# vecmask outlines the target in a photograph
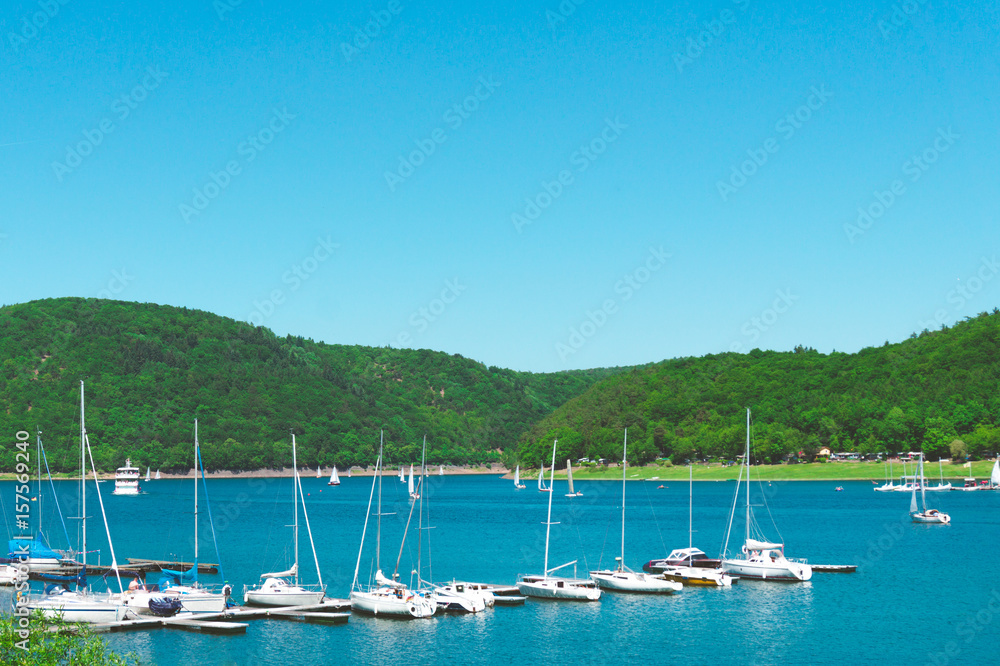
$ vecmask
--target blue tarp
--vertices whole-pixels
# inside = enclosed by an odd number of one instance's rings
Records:
[[[41,532],[33,540],[23,539],[13,539],[8,541],[8,557],[12,560],[18,559],[25,556],[32,558],[49,558],[62,559],[63,555],[51,549],[45,542]]]
[[[162,569],[159,586],[162,590],[174,585],[190,585],[197,582],[197,563],[187,571],[182,571],[167,569]]]

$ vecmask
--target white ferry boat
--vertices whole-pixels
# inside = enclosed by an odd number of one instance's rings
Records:
[[[115,488],[112,494],[119,495],[138,495],[140,490],[139,486],[140,472],[139,468],[131,466],[131,460],[127,458],[125,466],[117,469],[115,476]]]

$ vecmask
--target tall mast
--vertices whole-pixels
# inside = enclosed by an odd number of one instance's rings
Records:
[[[692,548],[693,538],[693,464],[689,466],[689,549]]]
[[[626,427],[624,437],[622,466],[623,470],[622,505],[621,547],[621,559],[619,565],[619,570],[624,571],[624,554],[625,532],[625,494],[626,478],[627,456],[627,429]]]
[[[86,529],[86,494],[85,490],[86,468],[86,439],[84,405],[84,383],[81,379],[80,384],[81,400],[81,485],[80,489],[81,503],[81,540],[82,562],[84,569],[86,569],[87,559]]]
[[[196,417],[195,422],[195,429],[194,476],[194,546],[194,565],[197,572],[197,566],[199,550],[198,545],[198,484],[199,462],[200,455],[198,439],[198,421]]]
[[[548,577],[548,567],[549,543],[551,523],[551,515],[552,497],[554,494],[553,488],[554,478],[554,469],[557,440],[554,440],[550,476],[548,511],[548,515],[546,523],[547,528],[546,533],[546,542],[544,564],[543,577]]]
[[[922,451],[920,455],[919,470],[919,479],[921,491],[921,499],[922,511],[926,514],[926,500],[925,493],[924,472],[924,461],[923,454]]]
[[[377,533],[376,556],[376,571],[380,570],[380,547],[381,519],[382,513],[381,509],[382,491],[382,477],[380,469],[375,469],[378,476],[378,483],[379,489],[377,511]],[[380,431],[380,438],[379,461],[382,457],[383,447],[383,431]]]
[[[36,500],[38,504],[38,531],[41,532],[42,518],[42,490],[41,467],[41,432],[36,425],[37,434],[36,439],[37,474],[36,493]]]
[[[745,460],[747,472],[746,485],[746,493],[747,497],[746,508],[746,533],[745,544],[750,536],[750,478],[749,480],[750,465],[750,411],[747,407],[746,432],[746,443]]]
[[[424,493],[423,484],[425,476],[426,435],[424,435],[423,440],[419,482],[417,486],[418,500],[418,550],[417,573],[417,586],[421,587],[422,563],[422,555],[423,527],[422,523],[423,511],[423,497]],[[429,573],[429,580],[433,580],[432,573]]]
[[[298,525],[298,476],[297,459],[295,435],[292,432],[293,462],[293,525],[295,574],[294,579],[295,585],[299,586],[299,574],[298,570],[299,556]]]

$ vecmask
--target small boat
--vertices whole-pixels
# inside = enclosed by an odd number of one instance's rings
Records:
[[[406,481],[405,471],[403,466],[401,466],[400,469],[399,476],[399,480],[401,483],[405,483]]]
[[[340,483],[336,466],[334,466],[331,473],[330,480],[328,481],[328,485],[336,486],[341,484]]]
[[[926,524],[950,524],[950,516],[935,509],[927,509],[924,484],[919,484],[921,489],[921,502],[922,510],[918,510],[916,490],[916,484],[914,484],[911,490],[910,514],[912,522]],[[920,475],[922,478],[923,472],[923,454],[921,454],[919,462]]]
[[[926,489],[927,492],[935,492],[950,491],[952,488],[952,484],[950,483],[945,484],[943,480],[943,467],[942,462],[939,458],[939,484],[933,487],[929,486]]]
[[[115,488],[112,494],[119,495],[138,495],[140,491],[139,483],[140,473],[139,469],[131,465],[131,460],[127,458],[125,466],[117,469],[115,476]]]
[[[770,542],[760,538],[759,529],[754,530],[755,522],[751,511],[750,488],[750,410],[747,408],[746,430],[747,434],[744,461],[746,469],[746,513],[745,538],[740,552],[722,559],[721,568],[728,574],[741,577],[771,581],[809,581],[812,576],[812,568],[804,561],[793,560],[785,557],[783,543]],[[735,513],[735,498],[727,532],[725,553],[729,553],[729,538]],[[736,493],[738,498],[739,484],[738,478]]]
[[[148,467],[147,466],[147,471],[145,477],[145,481],[148,482],[151,480],[150,472],[150,468]]]
[[[575,491],[573,482],[572,473],[572,467],[571,460],[567,458],[567,464],[568,486],[569,491],[566,495],[566,497],[577,497],[582,496],[582,492]]]
[[[161,478],[159,468],[155,474],[154,479],[155,480],[160,480]]]
[[[317,467],[316,478],[322,478],[323,475],[320,466]]]
[[[408,494],[411,499],[419,499],[419,493],[415,491],[414,480],[414,472],[413,465],[411,464],[409,473],[408,482]]]
[[[625,564],[624,555],[625,533],[625,503],[627,452],[627,428],[623,446],[622,473],[622,512],[621,535],[621,555],[615,558],[617,565],[614,570],[605,570],[591,571],[590,576],[602,589],[623,592],[664,594],[670,594],[681,591],[683,587],[682,583],[653,576],[646,573],[636,572],[628,568]]]
[[[990,489],[1000,489],[1000,457],[995,462],[991,472],[990,483]]]
[[[643,566],[643,570],[652,573],[661,573],[668,569],[683,567],[714,569],[721,565],[721,560],[717,558],[711,558],[698,548],[689,547],[673,550],[666,558],[649,561]]]
[[[714,568],[713,569],[696,567],[668,567],[660,574],[664,579],[688,586],[728,587],[738,582],[739,578],[728,574],[720,569]]]
[[[439,476],[443,476],[444,475],[443,466],[442,464],[440,467],[439,465],[439,470],[438,474]]]
[[[837,486],[835,489],[836,492],[841,492],[845,489],[841,486]]]
[[[893,478],[892,467],[892,460],[887,460],[887,473],[884,484],[873,489],[875,492],[891,492],[896,490],[896,485],[890,480]]]
[[[552,487],[546,487],[544,483],[544,462],[541,466],[538,479],[538,492],[550,492]]]
[[[602,591],[591,579],[585,580],[554,577],[549,574],[570,565],[576,565],[576,560],[551,569],[548,568],[549,541],[552,522],[551,518],[552,498],[554,494],[550,492],[548,504],[548,517],[546,523],[546,542],[544,560],[543,574],[522,576],[517,583],[518,590],[523,595],[535,598],[592,601],[596,601],[600,599]],[[554,480],[554,469],[557,440],[554,440],[552,455],[552,465],[550,473],[550,489]]]
[[[514,485],[515,489],[524,489],[526,486],[520,483],[519,470],[519,465],[517,465],[515,470],[514,481]]]

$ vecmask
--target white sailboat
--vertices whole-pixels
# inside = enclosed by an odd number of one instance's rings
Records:
[[[340,482],[336,466],[334,466],[331,473],[330,480],[328,481],[328,485],[337,486],[335,485],[340,485]]]
[[[952,489],[952,485],[949,481],[946,485],[943,480],[943,465],[941,460],[939,457],[939,484],[933,487],[929,486],[926,489],[927,492],[936,492],[949,491]]]
[[[621,555],[615,558],[618,566],[613,570],[605,570],[591,571],[590,576],[602,589],[625,592],[670,594],[681,591],[683,587],[681,583],[658,578],[645,573],[633,571],[624,564],[625,526],[625,500],[627,457],[627,428],[623,445],[622,504],[621,543]]]
[[[1000,489],[1000,457],[995,462],[991,472],[990,485],[992,489]]]
[[[577,497],[582,496],[582,492],[574,491],[574,485],[572,475],[572,463],[570,459],[567,459],[567,465],[568,487],[569,492],[566,495],[566,497]]]
[[[121,579],[117,576],[118,566],[104,510],[95,466],[93,462],[85,427],[84,406],[84,382],[80,381],[81,418],[81,473],[80,494],[81,546],[80,551],[83,568],[77,579],[77,592],[58,587],[49,593],[36,598],[29,598],[23,606],[32,612],[37,611],[50,618],[59,618],[71,623],[102,623],[119,621],[136,617],[136,611],[120,599],[120,593],[91,594],[87,588],[86,577],[87,552],[86,541],[86,493],[87,459],[89,455],[101,510],[112,558],[112,570],[116,575],[121,590]]]
[[[440,476],[444,476],[443,465],[440,465],[439,468],[438,475]]]
[[[515,489],[524,489],[526,486],[520,482],[519,469],[519,465],[517,465],[515,470],[514,481],[514,485]]]
[[[793,560],[785,557],[783,543],[774,543],[765,540],[756,525],[751,509],[750,496],[750,410],[747,409],[747,430],[744,463],[746,470],[746,514],[745,539],[740,553],[733,556],[723,557],[721,567],[726,573],[744,578],[772,581],[809,581],[812,576],[812,567],[803,561]],[[729,541],[739,490],[739,478],[726,537],[725,554],[728,555]]]
[[[380,433],[380,446],[366,516],[350,597],[352,612],[357,612],[405,618],[422,618],[434,616],[437,606],[422,595],[409,591],[405,585],[395,580],[385,578],[380,565],[381,521],[383,515],[381,508],[382,437]],[[374,584],[363,590],[358,581],[358,576],[376,483],[379,487],[377,518],[377,530]]]
[[[555,494],[550,492],[548,504],[548,517],[546,523],[546,541],[543,571],[542,575],[528,575],[522,576],[516,585],[523,595],[537,598],[591,601],[600,600],[601,590],[592,580],[578,580],[550,576],[551,573],[568,566],[577,564],[575,560],[551,569],[548,566],[548,557],[550,533],[552,523],[551,519],[552,497]],[[552,467],[550,473],[550,489],[554,479],[554,469],[557,440],[553,440]]]
[[[154,479],[155,480],[160,480],[161,478],[159,468],[155,474]]]
[[[151,480],[150,469],[151,468],[147,467],[147,471],[145,477],[145,481],[148,482]]]
[[[542,463],[539,473],[538,480],[538,492],[551,492],[551,486],[546,488],[544,481],[544,463]]]
[[[404,467],[402,465],[400,468],[399,476],[399,480],[402,484],[406,482],[405,471]]]
[[[264,573],[259,577],[263,582],[252,588],[245,588],[244,599],[247,604],[274,606],[297,606],[317,604],[324,598],[326,588],[323,584],[320,569],[306,509],[296,462],[296,440],[292,433],[293,468],[295,472],[293,480],[293,524],[294,562],[292,568],[286,571]],[[299,583],[299,539],[298,508],[300,497],[310,543],[312,547],[318,580],[318,585],[304,586]]]
[[[887,461],[888,469],[886,480],[884,484],[873,489],[875,492],[893,492],[897,487],[892,481],[893,477],[892,470],[892,463],[891,459]]]
[[[927,509],[926,504],[925,487],[925,483],[920,484],[921,494],[921,504],[922,510],[918,510],[916,495],[916,485],[913,485],[911,492],[910,514],[912,522],[928,524],[950,524],[950,516],[935,509]],[[921,453],[919,461],[919,470],[918,477],[923,479],[923,454]]]
[[[316,478],[322,478],[323,475],[321,470],[321,466],[319,466],[317,467]]]
[[[408,482],[408,494],[411,499],[419,499],[419,494],[415,491],[414,482],[414,472],[413,465],[411,464],[409,473]]]

